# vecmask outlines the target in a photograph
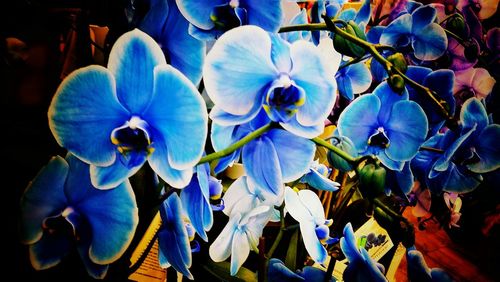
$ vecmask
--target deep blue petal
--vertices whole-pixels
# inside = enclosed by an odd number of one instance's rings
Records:
[[[456,154],[458,149],[464,144],[476,130],[476,127],[474,127],[465,132],[463,130],[461,135],[459,135],[455,132],[450,130],[446,132],[444,137],[442,143],[446,144],[445,150],[444,154],[440,155],[435,162],[432,167],[433,170],[440,171],[446,171],[450,164],[452,157]]]
[[[374,80],[377,82],[380,82],[387,78],[388,76],[387,72],[381,63],[376,60],[373,60],[373,58],[370,62],[370,71]]]
[[[371,43],[378,44],[381,36],[386,27],[384,26],[375,26],[371,28],[370,29],[366,35],[367,39],[367,41]]]
[[[423,84],[424,80],[432,71],[432,69],[426,67],[416,66],[408,66],[408,68],[405,74],[411,79],[420,84]],[[411,97],[415,90],[410,86],[409,87],[410,97]]]
[[[474,146],[475,150],[480,160],[479,162],[467,165],[470,170],[476,173],[484,173],[492,171],[500,167],[500,147],[498,143],[500,139],[500,125],[496,124],[493,124],[488,126],[480,133]]]
[[[183,170],[194,166],[201,157],[203,152],[208,129],[207,126],[208,116],[204,100],[190,81],[176,69],[166,65],[155,69],[155,81],[154,94],[150,105],[144,113],[143,118],[164,137],[157,140],[153,139],[153,147],[155,147],[155,142],[162,147],[164,141],[168,154],[159,157],[168,157],[168,162],[174,169]],[[156,151],[151,154],[154,155],[158,153]]]
[[[134,152],[129,153],[128,156],[124,156],[117,152],[116,162],[111,165],[104,167],[92,165],[90,167],[90,172],[92,184],[95,187],[99,189],[110,189],[115,187],[136,173],[142,166],[146,160],[146,153],[142,152],[138,153]]]
[[[419,251],[415,250],[408,250],[406,256],[407,262],[407,266],[408,278],[412,281],[431,281],[431,270],[427,265],[422,255]]]
[[[288,182],[296,180],[308,171],[310,162],[314,159],[315,147],[314,143],[307,139],[293,135],[283,130],[276,129],[269,131],[266,135],[271,141],[276,151],[277,156],[281,170],[282,180],[284,182]]]
[[[189,270],[192,260],[191,255],[191,251],[188,236],[182,218],[182,208],[181,201],[176,193],[172,193],[162,204],[160,208],[160,213],[162,220],[162,224],[158,233],[158,237],[159,247],[169,262],[176,270],[192,280],[192,276]]]
[[[89,253],[90,243],[87,239],[85,243],[80,242],[78,246],[78,252],[87,271],[87,272],[92,278],[97,279],[104,279],[107,273],[109,266],[108,264],[97,264],[93,262],[89,256]]]
[[[150,36],[138,29],[126,33],[119,38],[115,43],[110,53],[108,64],[108,68],[115,78],[116,84],[116,94],[121,104],[133,114],[140,114],[149,104],[153,95],[154,75],[154,67],[161,65],[165,65],[166,61],[164,55],[159,46]]]
[[[417,59],[424,60],[434,60],[438,58],[443,55],[447,48],[448,42],[446,34],[443,28],[437,24],[433,23],[428,25],[421,29],[415,30],[413,35],[412,46],[414,50],[414,54]]]
[[[356,15],[356,10],[352,8],[348,8],[348,9],[343,10],[338,17],[340,20],[344,20],[344,21],[348,22],[355,19]]]
[[[267,273],[269,282],[270,281],[284,282],[289,281],[304,281],[305,279],[297,274],[286,267],[282,261],[276,258],[271,258],[269,261],[268,271]]]
[[[101,66],[90,66],[78,70],[70,74],[60,85],[50,105],[48,116],[50,129],[58,143],[86,162],[104,166],[114,163],[116,149],[110,138],[111,132],[129,119],[129,113],[119,104],[114,87],[114,80],[110,72]]]
[[[365,0],[362,5],[358,12],[354,20],[359,26],[361,23],[368,24],[369,20],[370,22],[371,13],[371,9],[370,0]]]
[[[428,128],[427,119],[421,107],[416,103],[412,101],[401,101],[394,104],[388,122],[384,125],[390,142],[389,146],[386,150],[387,156],[396,161],[407,161],[415,156],[420,146],[424,143]]]
[[[212,12],[214,7],[223,4],[227,2],[222,0],[206,0],[202,1],[194,0],[176,0],[179,9],[183,15],[189,22],[198,27],[207,30],[213,28],[214,24],[210,18]]]
[[[218,106],[216,104],[211,110],[209,116],[212,121],[216,123],[224,126],[228,126],[242,124],[248,122],[254,118],[259,112],[262,106],[260,103],[255,103],[253,108],[249,112],[248,114],[244,115],[234,115],[224,111]]]
[[[351,223],[347,223],[344,228],[343,230],[343,234],[344,236],[340,239],[340,243],[341,249],[344,254],[348,260],[350,262],[354,262],[362,259],[361,255],[358,250],[357,243]]]
[[[340,95],[349,100],[353,100],[354,98],[354,93],[352,87],[352,80],[350,76],[346,75],[346,71],[347,70],[343,69],[338,72],[336,76],[336,80],[338,85],[338,90]]]
[[[255,104],[262,104],[262,92],[266,90],[267,85],[274,80],[278,73],[271,59],[271,40],[267,32],[255,26],[242,26],[234,29],[227,32],[217,40],[207,56],[203,71],[205,87],[208,95],[212,101],[224,111],[234,115],[246,115],[253,109]]]
[[[45,234],[40,240],[33,244],[29,246],[30,260],[32,265],[34,269],[39,270],[47,269],[56,265],[68,254],[73,246],[71,239],[66,236],[62,235],[51,235]]]
[[[404,14],[396,19],[387,26],[383,31],[380,37],[380,43],[389,45],[397,47],[403,47],[409,44],[409,37],[411,34],[411,30],[412,18],[410,14]]]
[[[479,99],[475,98],[470,98],[463,104],[462,109],[460,115],[460,119],[463,124],[463,131],[466,132],[471,128],[476,127],[477,132],[481,132],[489,123],[487,113],[485,108]]]
[[[254,0],[240,0],[240,6],[247,9],[248,17],[248,24],[252,25],[256,25],[263,28],[264,30],[272,32],[276,32],[279,28],[282,22],[283,14],[280,0],[270,0],[266,1]]]
[[[90,180],[88,165],[80,161],[76,157],[70,156],[67,159],[70,166],[65,192],[71,202],[71,206],[88,220],[91,230],[92,237],[90,242],[89,256],[92,261],[99,264],[107,264],[112,262],[119,258],[125,251],[132,239],[136,227],[138,223],[138,210],[134,193],[130,184],[127,180],[113,189],[107,190],[100,190],[95,188],[91,185]]]
[[[375,89],[373,93],[375,95],[379,98],[381,107],[379,111],[378,118],[379,123],[383,125],[383,124],[387,123],[394,105],[397,101],[408,100],[409,94],[405,88],[401,94],[395,93],[387,82],[383,82],[378,85]]]
[[[320,190],[331,191],[337,191],[338,189],[339,184],[331,180],[322,174],[317,171],[317,170],[312,169],[310,170],[312,171],[305,175],[301,181],[307,183],[311,186],[315,188]]]
[[[34,243],[42,238],[43,231],[42,224],[45,218],[59,214],[67,207],[68,203],[64,191],[64,186],[69,169],[67,162],[62,158],[58,156],[51,159],[47,165],[43,167],[27,188],[21,199],[21,203],[20,238],[23,243],[28,244]]]
[[[283,184],[283,180],[279,158],[272,140],[266,136],[263,136],[253,141],[252,141],[243,147],[242,157],[243,161],[243,165],[248,176],[259,186],[277,195],[278,195]]]
[[[368,145],[367,141],[369,137],[379,126],[377,118],[380,107],[380,99],[375,95],[363,95],[352,102],[341,114],[338,121],[338,127],[339,135],[348,137],[354,144],[359,152],[365,151]]]
[[[437,15],[435,8],[429,5],[419,7],[412,12],[412,29],[413,31],[417,31],[424,28],[428,25],[432,23],[433,23],[436,18],[436,13]]]

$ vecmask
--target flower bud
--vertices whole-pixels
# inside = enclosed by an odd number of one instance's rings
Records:
[[[388,82],[392,90],[397,93],[400,94],[404,91],[405,85],[405,84],[404,80],[402,76],[398,74],[393,74],[389,76]]]
[[[384,192],[386,172],[384,168],[377,164],[369,163],[361,168],[358,172],[359,176],[359,189],[363,196],[368,199],[372,199],[378,196]]]
[[[356,58],[357,57],[361,57],[367,52],[364,48],[360,46],[337,34],[334,34],[333,41],[334,46],[335,50],[342,54],[352,57]],[[354,21],[349,21],[347,25],[341,28],[342,30],[351,35],[366,41],[366,37],[363,31],[358,27]]]
[[[335,137],[331,139],[331,143],[335,146],[354,157],[357,157],[357,151],[355,146],[349,138],[343,136],[341,137]],[[341,171],[345,172],[353,170],[352,165],[341,157],[332,151],[328,151],[327,156],[328,161],[332,166]]]
[[[454,14],[456,15],[452,17],[446,22],[446,29],[462,38],[467,38],[468,34],[467,26],[466,26],[464,18],[458,14]]]
[[[403,54],[398,52],[387,57],[387,60],[392,63],[394,67],[401,71],[402,73],[406,73],[407,69],[408,68],[407,63]]]

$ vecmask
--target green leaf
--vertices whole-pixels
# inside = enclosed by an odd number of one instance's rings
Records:
[[[203,268],[215,277],[216,277],[218,281],[231,282],[240,282],[251,281],[249,282],[257,281],[257,274],[250,270],[244,267],[240,267],[238,273],[234,276],[230,276],[230,263],[225,261],[221,262],[214,262],[210,260],[206,262],[208,263],[202,265]],[[207,276],[205,280],[210,280]]]
[[[298,242],[299,236],[299,230],[297,229],[293,234],[291,237],[285,260],[285,264],[289,269],[294,270],[296,269],[297,251]]]

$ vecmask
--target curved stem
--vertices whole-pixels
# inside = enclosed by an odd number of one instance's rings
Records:
[[[281,27],[278,32],[279,33],[289,32],[298,31],[310,31],[327,30],[326,25],[325,23],[318,23],[314,24],[304,24],[287,26]]]
[[[352,164],[358,162],[358,159],[353,157],[339,148],[324,140],[318,137],[314,137],[316,138],[311,139],[311,141],[332,151],[339,156],[345,160]]]
[[[267,259],[271,258],[277,248],[278,247],[281,240],[286,229],[286,227],[284,219],[284,203],[279,207],[280,217],[280,228],[279,232],[276,237],[270,249],[266,255]]]
[[[243,138],[232,144],[226,148],[220,151],[212,153],[203,157],[199,160],[198,164],[202,164],[228,155],[235,151],[254,139],[273,128],[276,123],[270,122],[247,135]]]

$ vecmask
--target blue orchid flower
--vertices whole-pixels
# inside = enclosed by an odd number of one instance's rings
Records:
[[[306,9],[301,9],[296,2],[282,2],[283,10],[284,13],[283,26],[288,26],[304,24],[308,24],[308,17]],[[280,37],[290,43],[300,40],[310,40],[311,36],[311,31],[294,31],[292,32],[286,32],[280,33]],[[291,14],[289,19],[287,18],[288,14]]]
[[[338,86],[338,90],[340,94],[345,98],[349,100],[354,100],[354,94],[358,94],[362,93],[367,90],[370,86],[372,82],[372,75],[368,67],[364,62],[353,64],[345,67],[341,67],[335,76]]]
[[[295,272],[286,267],[284,263],[280,260],[276,258],[272,258],[269,260],[268,273],[268,281],[278,282],[297,281],[307,281],[311,282],[318,281],[325,281],[326,272],[318,268],[311,266],[305,266],[302,270],[298,270]],[[329,281],[333,282],[335,280],[332,276]]]
[[[279,206],[282,204],[284,197],[284,188],[280,189],[277,195],[270,192],[265,189],[263,189],[251,181],[248,177],[244,175],[235,180],[228,188],[223,197],[224,207],[223,211],[227,216],[231,217],[237,212],[244,214],[259,206],[265,205],[269,206],[272,211],[271,221],[280,221],[280,215],[278,210],[274,209],[274,206]]]
[[[150,0],[150,9],[138,27],[155,39],[159,44],[167,59],[168,63],[180,71],[196,85],[200,82],[202,75],[202,67],[206,52],[205,43],[194,38],[188,33],[189,23],[181,14],[174,0]]]
[[[402,94],[398,94],[393,91],[386,81],[377,86],[373,93],[363,95],[354,100],[340,115],[338,121],[338,129],[339,135],[348,137],[354,144],[360,155],[375,154],[385,166],[392,170],[401,171],[405,161],[411,160],[416,154],[420,146],[424,143],[428,128],[427,119],[423,110],[417,103],[410,101],[408,92],[405,88]]]
[[[212,207],[209,200],[212,198],[211,191],[218,190],[222,191],[222,185],[220,181],[210,175],[210,168],[207,162],[197,166],[195,174],[188,185],[180,192],[180,198],[184,209],[195,230],[204,241],[208,242],[208,238],[206,232],[212,228],[213,220]],[[213,186],[219,186],[217,189]]]
[[[151,167],[157,174],[173,187],[182,188],[188,184],[192,175],[193,167],[202,155],[206,138],[208,116],[204,102],[194,85],[183,74],[165,63],[165,58],[160,48],[151,37],[136,28],[119,38],[112,48],[107,69],[100,66],[89,66],[75,71],[64,80],[56,92],[49,109],[49,122],[50,128],[57,142],[83,161],[90,164],[92,184],[96,187],[106,189],[114,187],[136,172],[148,160]]]
[[[56,265],[76,246],[78,252],[89,275],[95,278],[104,278],[108,269],[108,265],[120,258],[127,248],[131,241],[138,223],[138,210],[134,194],[130,184],[127,180],[111,190],[100,190],[93,187],[90,181],[89,166],[69,153],[65,160],[58,156],[51,159],[47,165],[42,169],[27,188],[21,200],[21,230],[20,237],[22,242],[29,245],[30,259],[34,268],[38,270],[46,269]]]
[[[413,10],[411,14],[407,13],[401,15],[388,25],[383,31],[380,38],[380,43],[394,46],[397,48],[405,48],[410,45],[413,50],[415,57],[420,60],[433,60],[438,58],[443,55],[447,48],[447,37],[443,28],[434,22],[436,17],[436,11],[432,6],[426,5]]]
[[[239,212],[234,213],[230,218],[229,221],[219,235],[212,244],[209,249],[209,254],[212,260],[216,262],[220,262],[225,260],[231,255],[230,273],[232,276],[236,275],[239,269],[248,257],[250,250],[258,251],[258,244],[259,238],[262,234],[263,230],[269,219],[270,215],[270,210],[269,206],[263,205],[255,208],[249,212],[243,214]]]
[[[307,138],[315,137],[322,133],[324,126],[324,121],[330,113],[336,99],[336,83],[334,77],[338,65],[328,61],[319,48],[307,41],[297,41],[291,45],[276,35],[269,34],[257,26],[242,26],[234,29],[226,33],[216,42],[207,56],[206,63],[204,67],[204,81],[207,93],[215,105],[210,114],[211,119],[222,125],[231,125],[244,123],[252,119],[264,108],[272,121],[279,122],[282,127],[295,134]]]
[[[222,171],[242,155],[242,163],[246,174],[255,184],[271,193],[275,195],[279,195],[283,188],[283,184],[297,179],[304,175],[309,169],[309,163],[314,159],[315,147],[314,142],[292,134],[285,130],[279,129],[272,129],[251,141],[230,155],[220,159],[218,164],[214,169],[217,174]],[[253,120],[245,124],[225,126],[219,124],[215,121],[212,123],[211,134],[212,145],[216,152],[225,148],[266,124],[270,122],[269,118],[265,111],[261,110],[260,114],[256,116]]]
[[[190,241],[194,236],[194,232],[188,233],[188,229],[183,218],[183,211],[181,201],[179,197],[176,193],[173,193],[164,201],[160,207],[160,215],[162,220],[162,224],[158,232],[159,256],[160,265],[165,268],[170,266],[173,266],[175,270],[192,280],[194,279],[189,270],[192,262]]]
[[[340,185],[339,183],[331,180],[327,177],[330,173],[329,169],[324,164],[320,164],[316,159],[315,161],[311,162],[309,170],[301,179],[300,182],[305,183],[317,189],[322,190],[329,191],[333,192],[338,190]]]
[[[500,150],[496,143],[500,136],[500,125],[490,123],[484,105],[476,98],[470,98],[464,103],[460,115],[461,124],[458,130],[449,130],[442,134],[438,134],[428,140],[423,145],[444,150],[444,154],[428,151],[419,152],[412,162],[412,168],[418,172],[417,177],[426,184],[433,191],[437,193],[443,191],[462,193],[469,192],[475,189],[482,180],[481,174],[493,171],[500,167]]]
[[[415,66],[409,66],[406,75],[413,80],[421,85],[429,88],[441,99],[448,103],[450,115],[454,115],[455,109],[455,100],[452,91],[455,79],[454,73],[450,70],[441,69],[441,70],[432,71],[432,69]],[[410,100],[417,102],[422,108],[426,114],[429,124],[429,131],[427,137],[433,136],[444,125],[445,119],[443,115],[439,113],[434,103],[432,103],[429,99],[409,85],[407,87],[409,94]]]
[[[409,281],[435,282],[448,282],[455,281],[445,271],[439,268],[429,268],[426,263],[424,258],[421,252],[417,250],[414,246],[407,248],[406,258],[407,260],[407,269]]]
[[[233,28],[244,25],[255,25],[260,27],[269,32],[276,32],[279,28],[283,17],[281,4],[280,0],[259,1],[251,0],[219,0],[215,1],[209,0],[175,0],[181,12],[190,23],[190,34],[201,40],[211,40],[219,38],[225,32]]]
[[[383,265],[376,263],[369,255],[365,248],[359,248],[351,224],[347,223],[343,231],[344,236],[340,240],[341,249],[349,262],[348,267],[344,270],[343,277],[344,281],[348,282],[353,281],[388,281],[383,274],[384,269]]]
[[[332,220],[327,220],[325,217],[323,206],[317,195],[313,192],[309,190],[301,190],[297,192],[289,187],[285,187],[285,206],[290,215],[299,223],[302,236],[306,250],[313,260],[321,264],[325,262],[328,255],[327,251],[324,245],[330,243],[334,239],[329,236],[329,230],[328,226],[332,224]]]

